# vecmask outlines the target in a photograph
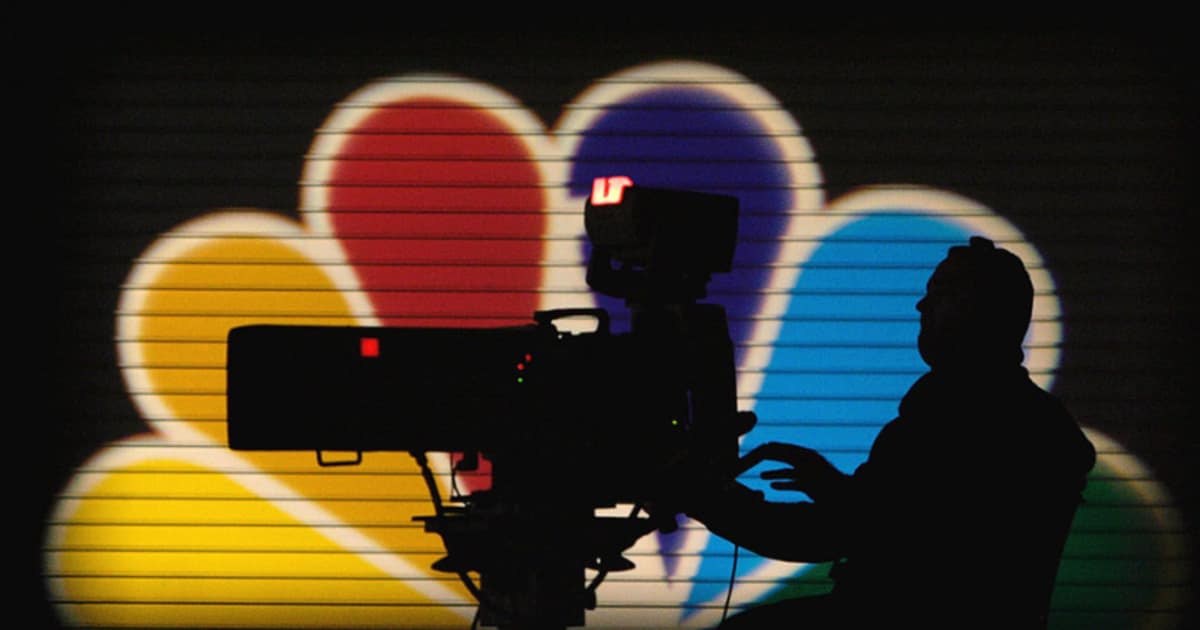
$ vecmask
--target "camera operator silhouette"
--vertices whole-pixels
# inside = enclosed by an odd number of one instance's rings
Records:
[[[831,562],[832,592],[759,606],[730,617],[722,627],[745,628],[902,626],[904,622],[919,623],[918,627],[1045,628],[1051,592],[1065,540],[1096,452],[1065,407],[1032,382],[1023,366],[1022,342],[1031,319],[1033,288],[1021,259],[981,237],[972,237],[968,246],[954,246],[935,270],[917,307],[922,317],[917,347],[930,368],[901,399],[898,416],[881,429],[865,462],[848,476],[812,449],[785,443],[769,443],[752,450],[743,460],[744,469],[764,461],[782,462],[787,468],[762,473],[774,488],[804,492],[812,501],[773,502],[735,481],[698,482],[688,514],[722,537],[766,557],[795,562]]]

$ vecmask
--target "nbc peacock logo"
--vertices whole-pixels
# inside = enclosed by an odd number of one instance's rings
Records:
[[[420,470],[405,453],[371,453],[360,466],[318,469],[311,453],[230,451],[225,442],[225,341],[231,327],[260,323],[478,327],[525,323],[536,309],[614,305],[589,291],[584,277],[583,204],[597,178],[621,174],[642,185],[735,194],[742,208],[734,272],[714,277],[709,296],[728,310],[736,352],[739,407],[760,417],[742,449],[767,441],[796,441],[816,447],[844,471],[854,469],[908,387],[924,369],[915,349],[917,302],[929,273],[950,246],[978,233],[1022,256],[1037,290],[1025,361],[1038,384],[1051,389],[1064,336],[1055,281],[1035,246],[1002,216],[970,198],[912,183],[878,185],[826,200],[816,156],[796,119],[770,93],[735,71],[702,63],[675,61],[641,65],[595,81],[549,126],[510,94],[466,77],[414,73],[372,82],[339,102],[316,133],[301,174],[298,209],[287,214],[260,208],[198,209],[194,219],[162,234],[135,261],[121,292],[116,318],[118,356],[126,386],[148,430],[103,448],[75,473],[47,527],[45,560],[50,590],[65,623],[111,627],[467,627],[477,607],[464,586],[431,569],[442,543],[412,520],[430,510]],[[734,574],[732,547],[694,522],[683,522],[676,532],[643,537],[628,554],[638,566],[604,581],[589,627],[707,627],[718,623],[727,597],[737,606],[822,588],[822,569],[742,555]],[[1183,543],[1163,491],[1136,459],[1111,440],[1089,431],[1101,454],[1089,493],[1147,507],[1135,523],[1101,511],[1080,511],[1062,575],[1087,582],[1089,552],[1134,544],[1161,558]],[[1156,534],[1121,543],[1087,534],[1097,522]],[[1173,596],[1153,583],[1121,592],[1152,609]],[[1104,589],[1066,589],[1067,606],[1104,608]],[[448,461],[436,462],[442,483],[471,487],[472,478],[453,480]]]

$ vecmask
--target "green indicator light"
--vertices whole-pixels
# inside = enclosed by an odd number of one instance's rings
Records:
[[[674,418],[670,420],[672,426],[679,426],[680,423],[678,419],[674,419]]]
[[[522,377],[517,377],[517,383],[520,384],[524,382],[524,378]]]

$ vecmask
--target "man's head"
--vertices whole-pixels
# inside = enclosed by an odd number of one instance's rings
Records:
[[[1020,259],[1008,251],[996,248],[991,240],[973,236],[967,246],[951,247],[947,257],[935,270],[928,283],[926,296],[916,304],[921,314],[921,328],[918,345],[922,358],[932,367],[1000,366],[1021,363],[1021,345],[1031,320],[1033,292],[1031,280]]]

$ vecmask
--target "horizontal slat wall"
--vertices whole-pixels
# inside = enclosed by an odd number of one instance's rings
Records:
[[[656,37],[609,55],[581,54],[586,39],[545,37],[523,42],[458,37],[452,52],[435,37],[395,45],[385,54],[310,54],[293,49],[220,54],[182,45],[112,50],[67,64],[59,131],[64,186],[58,208],[46,208],[58,258],[50,435],[53,453],[36,558],[49,615],[58,623],[93,625],[468,625],[474,610],[454,580],[427,571],[441,544],[410,521],[431,509],[410,459],[370,455],[364,468],[319,471],[311,454],[239,459],[223,448],[223,330],[240,321],[297,321],[484,324],[524,319],[534,307],[592,302],[580,274],[578,175],[590,164],[665,164],[674,184],[728,190],[746,198],[738,251],[757,252],[711,294],[730,309],[739,343],[740,404],[763,415],[762,430],[810,442],[845,467],[861,459],[904,387],[921,373],[898,332],[911,325],[925,263],[886,259],[889,246],[945,248],[951,242],[901,229],[880,238],[837,229],[876,217],[879,208],[853,205],[865,185],[913,185],[930,192],[906,212],[976,229],[1037,254],[1039,331],[1027,347],[1032,373],[1065,399],[1091,433],[1102,455],[1064,557],[1055,603],[1054,628],[1188,627],[1195,565],[1193,458],[1187,293],[1195,293],[1183,238],[1182,97],[1168,58],[1139,40],[1028,38],[937,43],[769,35],[752,44],[721,37],[711,47]],[[439,81],[471,88],[476,108],[511,124],[516,144],[535,149],[520,157],[454,151],[486,138],[468,129],[404,129],[406,156],[361,155],[353,185],[329,176],[333,142],[354,125],[329,116],[372,107],[357,91],[379,78],[434,71],[454,73]],[[630,555],[640,570],[610,576],[600,591],[599,625],[712,625],[719,617],[733,550],[689,521],[674,540],[646,537]],[[691,109],[749,116],[762,125],[751,135],[779,152],[751,161],[722,151],[722,134],[649,128],[604,135],[617,149],[604,157],[580,147],[596,126],[562,127],[608,110],[598,92],[693,81],[621,73],[665,58],[698,59],[729,72],[697,84],[742,102]],[[803,571],[743,557],[734,603],[829,588],[821,568]],[[663,137],[712,145],[706,156],[638,153]],[[839,273],[865,269],[883,286],[846,286]],[[398,175],[416,163],[430,167],[425,180]],[[341,201],[313,193],[334,188],[356,193]],[[767,181],[744,173],[757,166],[776,171]]]

